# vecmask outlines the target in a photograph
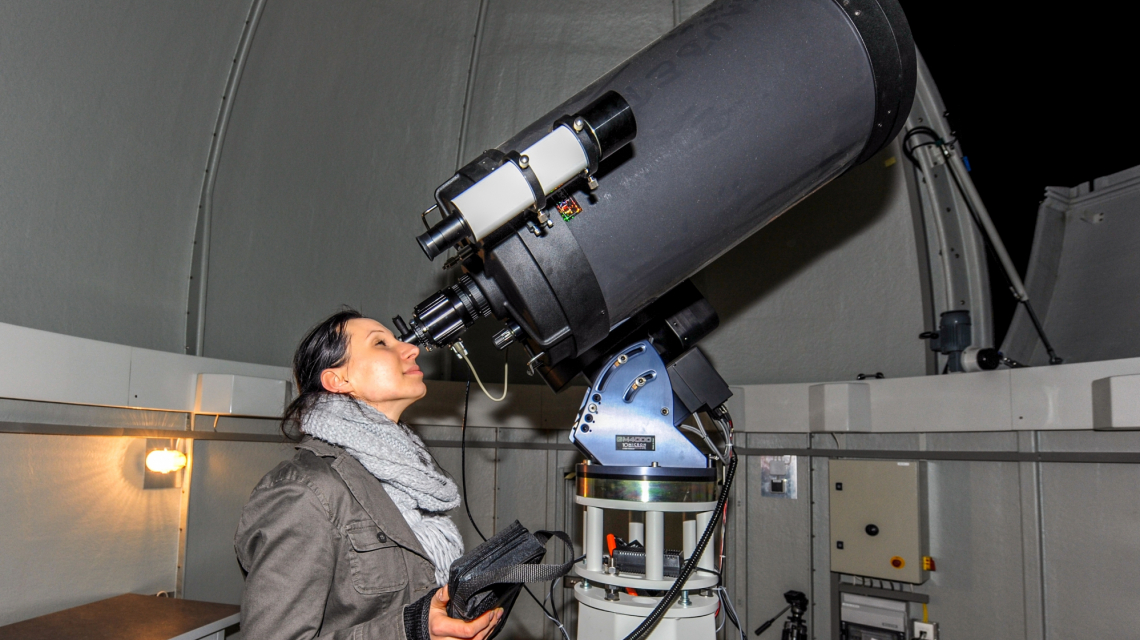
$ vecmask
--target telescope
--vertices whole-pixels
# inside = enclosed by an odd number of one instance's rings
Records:
[[[678,427],[691,415],[706,412],[731,440],[728,387],[696,344],[718,326],[717,314],[688,278],[825,184],[875,154],[895,138],[909,114],[916,84],[916,53],[907,22],[896,0],[717,0],[499,146],[469,162],[436,190],[434,203],[423,215],[426,231],[416,239],[431,261],[451,251],[444,267],[459,270],[457,281],[417,305],[409,320],[393,319],[401,338],[429,350],[456,346],[471,325],[491,316],[503,324],[492,340],[500,350],[517,342],[528,354],[528,367],[557,392],[582,373],[590,383],[569,437],[586,459],[577,469],[577,502],[586,508],[585,561],[576,566],[581,638],[655,637],[713,637],[717,577],[706,547],[721,514],[736,462],[730,450],[697,446]],[[641,574],[620,573],[605,552],[601,520],[604,508],[645,513],[627,538],[644,546]],[[664,512],[686,513],[684,563],[674,579],[663,574]],[[718,493],[718,467],[725,465],[725,478]],[[625,589],[654,595],[631,598]]]

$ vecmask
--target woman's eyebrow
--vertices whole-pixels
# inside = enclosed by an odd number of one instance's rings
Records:
[[[381,329],[377,329],[369,332],[368,336],[370,337],[372,334],[377,333],[385,333],[385,330]]]

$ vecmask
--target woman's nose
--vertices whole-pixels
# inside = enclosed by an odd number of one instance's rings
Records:
[[[420,350],[418,346],[412,343],[402,343],[404,346],[404,350],[403,357],[406,359],[414,360],[420,352]]]

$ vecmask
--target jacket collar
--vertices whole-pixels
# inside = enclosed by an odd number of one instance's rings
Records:
[[[387,536],[402,546],[425,558],[429,558],[404,517],[378,480],[362,466],[358,460],[341,447],[307,436],[295,448],[308,450],[319,456],[336,458],[330,466],[340,475],[354,497],[369,516],[384,532]]]

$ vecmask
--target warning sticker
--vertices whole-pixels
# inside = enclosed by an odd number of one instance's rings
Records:
[[[555,195],[555,205],[561,216],[564,221],[568,221],[583,211],[581,207],[577,201],[563,190],[558,190]]]
[[[616,450],[623,451],[655,451],[655,436],[635,435],[616,435]]]

